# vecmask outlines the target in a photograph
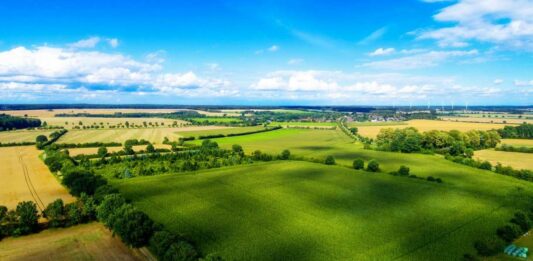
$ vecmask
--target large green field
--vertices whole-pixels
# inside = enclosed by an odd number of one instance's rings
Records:
[[[111,181],[126,197],[155,220],[162,223],[169,229],[177,233],[184,233],[195,241],[203,252],[215,252],[230,260],[394,260],[457,260],[466,252],[474,252],[472,245],[474,241],[491,234],[508,220],[519,205],[526,203],[533,195],[533,188],[526,182],[484,171],[475,171],[465,166],[447,164],[448,169],[436,170],[447,174],[443,184],[393,176],[383,173],[370,173],[337,166],[329,166],[310,162],[279,161],[203,171],[187,174],[173,174]]]
[[[311,127],[317,126],[320,127],[330,127],[337,126],[337,123],[335,122],[305,122],[301,121],[299,122],[273,122],[269,124],[272,126],[277,126],[277,125],[285,127],[286,126],[295,126],[300,127],[298,126]]]
[[[224,134],[222,135],[235,134],[257,131],[266,129],[262,126],[252,126],[248,127],[238,127],[224,128],[208,130],[183,131],[178,132],[180,136],[189,137],[194,137],[211,135]]]

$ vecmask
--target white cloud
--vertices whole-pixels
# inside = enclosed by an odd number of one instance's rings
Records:
[[[387,27],[382,27],[374,31],[366,37],[360,41],[359,42],[358,44],[368,44],[377,40],[384,36],[387,33],[388,29]]]
[[[209,69],[213,71],[220,70],[220,65],[217,63],[207,63],[206,65]]]
[[[107,40],[108,44],[113,48],[114,48],[118,47],[119,43],[119,40],[116,38],[110,38],[108,39]]]
[[[454,23],[454,25],[438,29],[421,31],[418,37],[420,39],[436,39],[441,47],[463,47],[468,46],[471,41],[485,42],[508,48],[513,48],[519,50],[524,50],[533,51],[533,3],[529,0],[485,0],[481,1],[477,0],[460,0],[442,10],[433,17],[437,21],[445,23]]]
[[[101,41],[100,37],[91,37],[89,38],[80,40],[74,43],[68,45],[72,48],[93,48]]]
[[[514,83],[515,86],[519,86],[521,87],[528,86],[532,86],[533,88],[533,80],[527,81],[519,80],[515,80]]]
[[[395,49],[393,48],[379,48],[374,51],[368,54],[370,56],[383,56],[391,54],[395,52]]]
[[[281,48],[277,45],[273,45],[267,49],[269,50],[267,51],[274,52],[275,52],[279,50]]]
[[[467,51],[431,51],[414,55],[391,59],[371,62],[363,64],[363,66],[368,67],[380,69],[401,70],[424,68],[429,67],[433,67],[438,65],[451,59],[462,57],[469,57],[478,55],[479,52],[474,49]]]
[[[304,60],[299,58],[292,58],[294,59],[290,59],[287,63],[290,65],[295,65],[300,64],[304,62]]]
[[[499,79],[495,79],[493,82],[493,84],[498,85],[502,84],[504,81],[505,80]]]

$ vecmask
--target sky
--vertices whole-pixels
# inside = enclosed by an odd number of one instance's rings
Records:
[[[2,0],[0,4],[0,103],[179,104],[240,105],[489,105],[533,105],[533,0],[439,0],[301,1],[282,0],[260,1],[217,0],[205,1],[154,1]]]

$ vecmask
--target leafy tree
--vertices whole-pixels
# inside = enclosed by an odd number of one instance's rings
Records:
[[[103,201],[103,200],[106,195],[118,193],[118,190],[110,185],[106,184],[106,185],[99,186],[95,191],[94,195],[93,196],[94,200],[98,203]]]
[[[79,168],[75,168],[64,172],[63,176],[62,183],[69,188],[69,190],[73,195],[78,196],[82,194],[80,193],[85,193],[89,195],[93,195],[95,191],[98,187],[106,184],[107,183],[105,179],[98,175],[94,175],[91,171]]]
[[[145,214],[137,210],[131,204],[124,204],[122,206],[109,216],[108,220],[112,228],[113,232],[119,235],[126,245],[137,248],[146,245],[153,233],[154,227],[153,221]]]
[[[20,235],[24,235],[32,233],[36,231],[38,227],[38,222],[39,214],[38,216],[37,206],[34,202],[30,201],[25,201],[18,203],[15,212],[18,217],[18,225],[16,234]]]
[[[151,251],[158,257],[161,259],[165,256],[167,249],[169,249],[170,245],[178,240],[176,236],[173,234],[167,231],[163,230],[164,231],[158,231],[154,233],[149,242],[149,246]]]
[[[188,242],[182,241],[178,241],[180,242],[173,243],[166,252],[164,257],[163,260],[169,260],[167,261],[175,260],[190,261],[197,260],[198,258],[198,254],[194,247],[190,244]]]
[[[48,219],[48,225],[51,227],[60,227],[64,225],[65,218],[64,213],[64,204],[62,200],[63,199],[57,199],[46,207],[43,212],[44,216]]]
[[[485,161],[483,162],[479,165],[480,170],[481,169],[490,170],[492,170],[492,166],[490,162],[486,161]]]
[[[334,165],[335,163],[335,159],[332,155],[328,155],[325,160],[325,164],[328,165]]]
[[[105,146],[101,146],[100,148],[99,146],[97,153],[100,158],[103,158],[107,156],[108,155],[108,151],[106,147]]]
[[[36,143],[44,143],[48,141],[48,138],[44,135],[38,135],[36,138]]]
[[[364,162],[363,160],[358,158],[359,159],[355,159],[353,162],[353,168],[356,169],[364,169]]]
[[[371,160],[368,162],[367,169],[368,171],[373,172],[378,172],[379,170],[379,163],[375,160]]]
[[[400,167],[398,171],[398,174],[402,176],[408,176],[410,171],[409,167],[403,165],[401,166]]]
[[[351,133],[355,135],[358,133],[358,128],[356,127],[351,127],[350,130]]]
[[[153,145],[152,144],[148,144],[146,148],[146,151],[149,153],[154,153],[156,151]]]
[[[525,213],[521,212],[517,212],[511,220],[511,222],[518,225],[522,230],[522,232],[526,232],[531,228],[532,224],[532,222]]]
[[[111,227],[111,224],[109,222],[109,217],[118,209],[123,205],[127,203],[126,202],[124,198],[119,194],[109,194],[111,195],[106,195],[100,205],[98,206],[97,211],[97,218],[108,227]]]
[[[468,148],[466,149],[465,149],[464,153],[466,157],[471,158],[473,158],[471,157],[475,154],[474,153],[473,149],[469,148]]]
[[[480,256],[491,256],[496,254],[502,251],[506,243],[499,238],[495,236],[492,236],[480,241],[475,241],[474,246]]]
[[[289,150],[287,149],[286,149],[282,151],[280,159],[281,158],[283,160],[287,160],[289,159],[291,154]]]
[[[514,224],[510,224],[503,227],[498,228],[497,231],[497,235],[505,241],[508,242],[512,242],[522,234],[522,230],[518,225]]]
[[[238,144],[233,144],[232,147],[232,151],[235,153],[242,155],[244,152],[242,146]]]

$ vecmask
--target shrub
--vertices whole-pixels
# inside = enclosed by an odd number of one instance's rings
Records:
[[[333,165],[335,164],[335,160],[333,156],[329,155],[328,155],[325,160],[325,164],[328,165]]]
[[[102,201],[106,195],[118,193],[118,190],[110,185],[106,184],[106,185],[99,186],[95,191],[94,195],[93,196],[94,199],[97,203],[102,202]]]
[[[110,225],[108,221],[110,216],[118,209],[127,202],[125,200],[121,195],[117,194],[109,194],[111,195],[106,195],[100,205],[98,206],[97,211],[97,218],[103,223],[107,226],[110,227]]]
[[[158,257],[161,259],[163,258],[166,252],[169,248],[171,244],[177,241],[177,237],[171,233],[163,230],[164,231],[158,231],[154,233],[149,242],[149,247],[152,252],[153,253]]]
[[[409,167],[405,166],[402,165],[402,167],[401,165],[398,171],[398,174],[402,176],[408,176],[410,171]]]
[[[480,241],[475,241],[474,246],[480,256],[491,256],[496,254],[502,251],[506,243],[499,238],[495,236],[492,236]]]
[[[367,165],[367,170],[371,172],[378,172],[379,170],[379,163],[375,160],[370,160]]]
[[[232,151],[235,153],[239,154],[243,154],[244,152],[242,146],[238,144],[233,144],[232,147]]]
[[[287,160],[289,159],[291,154],[289,150],[288,149],[284,149],[286,150],[283,150],[280,156],[281,159],[283,160]]]
[[[431,176],[428,176],[427,179],[429,181],[435,181],[435,178]]]
[[[31,201],[25,201],[18,203],[15,212],[18,217],[18,223],[17,227],[15,231],[15,235],[24,235],[32,233],[36,231],[38,227],[38,221],[39,217],[37,209],[37,205]]]
[[[492,170],[492,166],[490,162],[486,161],[485,161],[483,162],[479,165],[480,170],[481,169],[490,170]]]
[[[361,159],[355,159],[353,162],[353,168],[356,169],[364,169],[364,161]]]
[[[98,148],[97,155],[102,158],[106,157],[108,155],[108,151],[106,147],[102,146]]]
[[[64,213],[64,204],[62,200],[63,199],[57,199],[46,207],[43,212],[44,216],[48,219],[48,226],[51,227],[60,227],[64,225],[65,218]]]
[[[164,256],[163,260],[174,261],[172,260],[190,261],[197,260],[198,256],[197,252],[193,246],[187,242],[183,241],[179,241],[179,242],[174,243],[169,247]]]
[[[521,229],[518,225],[514,224],[510,224],[503,227],[498,228],[497,231],[497,235],[502,239],[507,242],[511,242],[513,241],[521,235]]]
[[[107,184],[106,180],[102,177],[94,174],[88,170],[76,168],[77,169],[72,169],[64,173],[62,183],[69,188],[70,192],[75,196],[80,196],[82,192],[89,195],[93,195],[95,191],[98,187]]]
[[[112,228],[113,232],[119,235],[126,245],[137,248],[146,245],[153,233],[154,227],[153,221],[145,214],[137,210],[131,204],[124,204],[112,214],[110,215],[108,219]]]
[[[522,232],[527,232],[531,227],[532,223],[531,221],[525,213],[521,212],[517,212],[511,220],[511,222],[518,225],[522,230]]]

